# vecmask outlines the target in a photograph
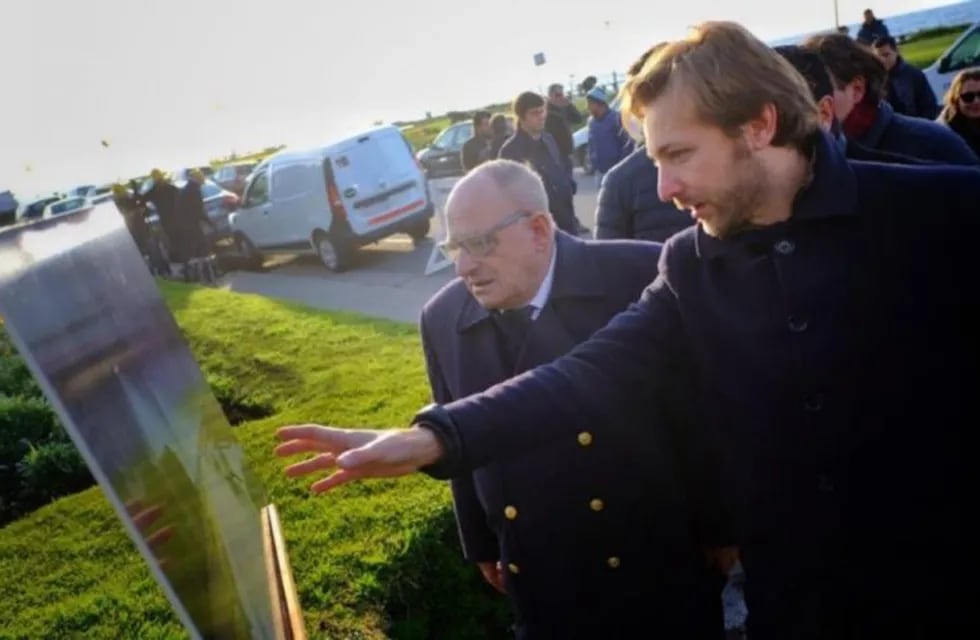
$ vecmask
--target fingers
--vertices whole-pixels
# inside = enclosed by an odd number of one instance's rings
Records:
[[[304,439],[298,439],[296,440],[291,440],[277,446],[274,451],[275,455],[284,457],[293,455],[299,453],[306,453],[318,451],[335,453],[339,448],[321,441]]]
[[[346,434],[343,430],[312,424],[307,424],[303,425],[295,425],[282,427],[277,430],[276,434],[277,438],[283,441],[298,440],[316,441],[327,443],[336,443],[340,444],[345,440]]]
[[[317,471],[329,469],[333,468],[336,464],[336,459],[334,455],[330,453],[323,453],[310,459],[288,466],[285,471],[286,475],[290,477],[296,477],[308,474]]]
[[[323,493],[337,487],[364,477],[365,472],[357,470],[347,470],[341,469],[327,477],[316,482],[311,485],[311,491],[314,493]]]

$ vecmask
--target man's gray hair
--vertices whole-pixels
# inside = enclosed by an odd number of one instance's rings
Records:
[[[465,181],[482,177],[489,178],[514,204],[517,210],[532,212],[549,212],[547,193],[543,182],[536,172],[528,166],[514,161],[503,159],[497,159],[480,164],[465,177]]]

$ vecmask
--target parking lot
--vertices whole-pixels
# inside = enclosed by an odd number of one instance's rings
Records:
[[[349,269],[342,273],[330,273],[312,256],[270,258],[262,271],[234,271],[224,275],[218,286],[232,291],[262,295],[267,297],[306,304],[317,308],[354,311],[372,316],[407,322],[417,322],[419,313],[426,300],[455,276],[451,266],[427,276],[426,267],[441,232],[438,214],[428,238],[416,247],[407,235],[394,236],[357,252]],[[593,229],[597,195],[595,177],[584,175],[578,168],[574,176],[578,184],[575,206],[579,219],[589,228]],[[437,209],[441,209],[455,179],[443,178],[430,181],[430,187]]]

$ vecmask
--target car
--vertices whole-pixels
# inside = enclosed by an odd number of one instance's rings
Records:
[[[229,221],[230,215],[237,210],[240,204],[239,196],[221,187],[209,179],[203,182],[201,186],[202,197],[207,215],[212,224],[212,228],[205,228],[205,235],[212,243],[221,241],[231,237],[231,229]],[[161,233],[158,214],[154,211],[147,218],[147,222],[156,233]],[[186,185],[186,181],[174,181],[174,186],[181,189]],[[141,192],[145,193],[146,188],[142,188]],[[149,209],[153,210],[152,204]]]
[[[261,263],[263,254],[315,254],[329,271],[345,270],[355,249],[398,233],[407,233],[416,243],[428,235],[434,210],[425,175],[413,156],[411,146],[400,130],[392,125],[382,125],[327,145],[303,150],[283,150],[265,159],[250,176],[246,185],[241,208],[229,218],[234,241],[244,261],[256,265]]]
[[[41,218],[48,219],[90,209],[94,206],[91,200],[83,196],[75,196],[57,200],[46,205],[43,210]]]
[[[87,198],[94,204],[99,204],[111,200],[113,196],[111,185],[104,185],[100,186],[90,186],[75,195]]]
[[[945,52],[923,71],[937,99],[941,102],[953,79],[960,71],[973,67],[980,66],[980,20],[964,31]]]
[[[459,176],[464,174],[461,151],[463,146],[474,134],[472,121],[454,123],[439,133],[430,145],[419,151],[416,156],[428,178],[435,178]]]
[[[34,198],[34,199],[20,203],[16,216],[17,221],[31,221],[41,219],[47,206],[52,203],[58,202],[65,197],[61,194],[49,193]]]
[[[258,164],[258,161],[243,161],[227,164],[220,167],[216,170],[212,177],[215,182],[223,188],[238,195],[242,195],[247,178]]]

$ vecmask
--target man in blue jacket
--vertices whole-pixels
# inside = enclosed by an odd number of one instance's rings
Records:
[[[699,223],[665,243],[657,279],[637,303],[567,355],[471,397],[421,410],[410,428],[376,432],[309,426],[284,428],[282,452],[326,451],[289,472],[334,471],[312,486],[318,492],[357,478],[402,475],[419,469],[435,477],[449,477],[513,455],[528,455],[583,430],[608,437],[621,424],[606,419],[643,396],[666,397],[673,364],[692,357],[698,369],[699,427],[716,438],[723,453],[722,478],[736,517],[736,537],[747,576],[748,634],[754,640],[797,638],[962,638],[975,628],[973,591],[963,585],[964,553],[976,541],[973,432],[980,416],[973,398],[980,383],[977,337],[980,309],[974,246],[980,234],[976,203],[980,171],[971,167],[894,165],[848,161],[832,137],[819,128],[810,89],[784,59],[737,24],[707,22],[655,54],[627,88],[628,109],[643,119],[647,148],[660,167],[660,197],[679,200]]]
[[[574,182],[570,157],[562,154],[554,138],[546,130],[546,101],[538,94],[531,92],[523,92],[514,100],[513,110],[517,123],[517,128],[513,136],[504,143],[499,152],[500,158],[530,165],[541,178],[548,194],[549,208],[559,229],[574,235],[587,231],[579,222],[574,212],[574,196],[577,186]]]
[[[721,574],[705,563],[704,549],[724,545],[721,512],[692,517],[693,508],[713,501],[689,493],[677,452],[693,449],[684,439],[692,433],[681,417],[664,415],[665,404],[653,400],[621,414],[620,420],[633,422],[640,437],[594,439],[587,432],[548,448],[531,465],[523,456],[501,461],[451,479],[454,507],[465,559],[475,563],[488,582],[511,599],[520,639],[622,637],[639,624],[651,622],[663,637],[721,640]],[[444,248],[454,261],[458,276],[424,305],[420,329],[434,401],[444,403],[460,399],[565,354],[626,308],[656,276],[659,243],[585,241],[555,230],[542,181],[529,168],[503,159],[482,165],[455,186],[446,206],[449,239]],[[677,370],[674,388],[677,395],[691,391],[683,370]],[[695,457],[699,477],[704,457]],[[670,419],[662,430],[650,427]],[[718,495],[714,481],[710,495]]]
[[[886,99],[897,113],[913,117],[925,118],[930,120],[935,119],[939,112],[938,100],[923,71],[907,63],[899,53],[897,41],[892,36],[878,37],[873,44],[874,51],[887,70]]]
[[[905,155],[946,164],[980,166],[980,159],[960,136],[932,120],[901,115],[884,99],[887,75],[883,62],[869,49],[849,38],[838,34],[812,36],[802,44],[805,48],[818,54],[823,61],[834,83],[834,104],[838,118],[848,139],[875,150]]]
[[[890,35],[889,31],[884,22],[876,17],[871,9],[866,9],[863,14],[863,22],[856,37],[857,42],[870,46],[878,37],[886,37]]]
[[[601,184],[602,178],[610,169],[624,158],[633,150],[634,144],[628,133],[623,129],[620,112],[610,107],[607,95],[601,87],[593,87],[586,96],[590,117],[588,125],[588,151],[592,165],[596,171],[597,183]]]

